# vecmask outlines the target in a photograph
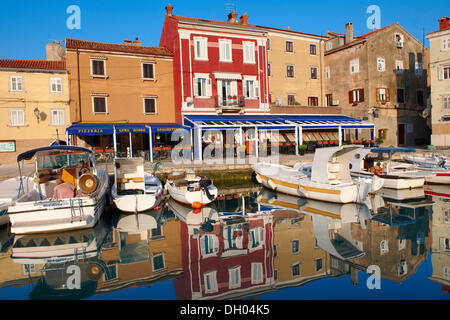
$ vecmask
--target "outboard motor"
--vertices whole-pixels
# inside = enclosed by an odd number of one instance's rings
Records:
[[[203,178],[199,183],[201,188],[205,191],[205,193],[208,198],[208,199],[212,201],[214,198],[214,197],[209,191],[207,187],[211,185],[213,185],[212,184],[211,180],[207,178]]]

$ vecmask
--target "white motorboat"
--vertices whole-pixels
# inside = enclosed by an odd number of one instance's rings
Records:
[[[450,158],[444,156],[442,155],[434,154],[430,157],[406,156],[404,157],[404,161],[408,163],[422,166],[431,167],[449,168],[450,166]]]
[[[351,174],[353,178],[367,178],[377,176],[383,179],[383,188],[398,189],[410,189],[423,187],[426,174],[414,168],[391,161],[393,154],[397,152],[415,152],[415,149],[395,148],[368,148],[364,149],[361,149],[356,152],[350,161],[351,169]],[[371,170],[376,163],[380,163],[380,169],[371,172]],[[387,157],[383,157],[383,155],[387,155]]]
[[[450,185],[450,169],[441,164],[431,164],[411,163],[407,162],[403,163],[397,162],[392,162],[392,166],[393,166],[397,169],[406,170],[415,172],[414,174],[421,177],[423,176],[426,184],[433,184]]]
[[[29,177],[22,177],[17,177],[15,178],[11,178],[0,182],[0,226],[4,225],[9,223],[9,216],[7,213],[9,205],[13,203],[18,198],[20,186],[22,182],[25,190],[27,192],[33,188],[33,178]]]
[[[277,164],[265,163],[258,163],[253,166],[256,176],[257,181],[270,189],[291,195],[317,200],[338,203],[362,203],[367,196],[377,177],[362,178],[357,182],[353,181],[350,175],[349,162],[354,153],[362,147],[356,146],[339,146],[341,147],[322,148],[316,150],[312,166],[300,163],[297,163],[293,168]]]
[[[159,179],[155,176],[144,171],[144,158],[116,158],[114,161],[114,183],[111,189],[111,193],[113,201],[117,208],[123,212],[134,213],[143,212],[151,209],[160,204],[163,192],[163,187]]]
[[[22,178],[20,162],[27,160],[34,159],[35,167],[33,188],[27,192],[22,182],[20,185],[18,198],[7,208],[11,224],[11,232],[16,234],[39,233],[87,228],[93,227],[99,219],[104,209],[106,196],[109,186],[108,176],[106,170],[98,170],[95,164],[95,159],[93,151],[84,147],[68,146],[49,146],[30,150],[19,155],[17,159],[19,166],[19,173]]]
[[[186,172],[174,172],[168,175],[165,187],[173,199],[182,203],[198,207],[208,204],[215,200],[219,191],[208,178],[202,178],[198,176],[197,177],[193,171],[188,171]]]

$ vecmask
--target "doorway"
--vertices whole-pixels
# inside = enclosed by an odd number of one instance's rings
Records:
[[[404,145],[405,143],[405,124],[398,124],[398,134],[397,132],[398,140],[398,145]]]

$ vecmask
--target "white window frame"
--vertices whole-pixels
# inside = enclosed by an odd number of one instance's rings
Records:
[[[407,262],[406,260],[402,260],[402,262],[401,260],[397,267],[397,272],[398,276],[400,276],[407,275],[408,273],[408,267]],[[404,273],[402,273],[400,272],[401,268],[402,266],[404,269]]]
[[[292,240],[291,243],[291,253],[294,254],[299,254],[300,252],[300,240],[295,239],[297,240]],[[296,242],[298,243],[297,251],[295,252],[294,253],[293,243]]]
[[[444,224],[450,224],[450,210],[444,210],[443,220]],[[450,99],[450,95],[449,98]],[[450,104],[450,100],[449,101]]]
[[[286,78],[294,79],[295,77],[295,65],[291,64],[287,64],[286,67]],[[292,67],[293,69],[292,76],[288,76],[288,67]]]
[[[443,277],[449,279],[450,279],[450,266],[443,266]]]
[[[319,68],[315,66],[310,66],[310,79],[313,80],[318,80],[319,78]],[[313,78],[312,75],[312,70],[315,69],[316,71],[316,78]]]
[[[92,101],[92,111],[94,115],[97,114],[108,114],[108,95],[106,94],[93,94],[91,95]],[[105,98],[105,112],[97,112],[95,111],[95,107],[94,98]]]
[[[383,240],[381,241],[380,242],[380,254],[384,254],[389,252],[388,241],[389,240]]]
[[[442,109],[450,109],[450,95],[445,95],[443,96],[442,97]]]
[[[64,126],[66,125],[65,114],[65,109],[60,108],[50,109],[51,121],[51,125],[54,126]],[[59,120],[62,120],[62,122],[56,121],[55,123],[55,118],[53,114],[53,112],[57,112],[58,115],[55,117]]]
[[[256,76],[244,76],[243,79],[243,94],[245,99],[252,100],[256,100],[258,99],[260,95],[259,88],[259,82],[256,78]],[[248,83],[246,82],[250,82],[252,86],[252,90],[249,90],[249,95],[247,95],[247,91]]]
[[[201,254],[202,258],[205,258],[218,255],[217,254],[219,249],[219,241],[216,235],[212,234],[205,234],[200,237],[200,244]],[[203,244],[205,240],[205,236],[207,238],[211,248],[212,249],[210,253],[206,253],[205,248]]]
[[[404,70],[403,60],[396,60],[395,63],[395,69],[397,74],[401,74],[405,71]]]
[[[398,241],[398,251],[404,250],[406,247],[406,239],[404,238],[399,238]]]
[[[232,57],[232,41],[229,39],[219,39],[219,61],[222,62],[233,62]],[[227,57],[228,54],[228,59]]]
[[[94,57],[90,58],[90,69],[91,77],[98,78],[108,78],[107,74],[107,70],[106,59],[102,58],[92,58]],[[101,61],[103,62],[104,74],[105,75],[97,75],[93,73],[94,70],[93,66],[93,62],[95,61]]]
[[[319,258],[315,259],[316,264],[315,268],[316,272],[319,272],[323,270],[324,268],[323,262],[323,258]],[[317,270],[317,261],[320,261],[318,260],[322,261],[322,263],[321,268]]]
[[[325,79],[328,80],[331,78],[331,71],[329,66],[326,66],[325,69]]]
[[[317,56],[317,45],[315,44],[311,44],[310,42],[309,47],[310,50],[309,51],[310,56]],[[315,51],[314,55],[312,52],[311,54],[311,49],[313,45],[315,47]]]
[[[213,293],[218,292],[217,273],[216,269],[212,271],[206,272],[203,274],[204,278],[204,281],[205,293]],[[208,288],[207,283],[208,283],[207,279],[209,278],[210,280],[210,288]]]
[[[243,63],[248,64],[254,64],[256,63],[255,54],[255,43],[251,41],[244,41],[243,44]]]
[[[208,61],[208,38],[204,37],[195,37],[193,38],[194,42],[194,59],[197,60],[204,61]],[[197,43],[200,43],[200,55],[197,51]]]
[[[293,277],[297,277],[301,276],[301,265],[298,261],[297,263],[293,263],[291,266],[291,274]],[[294,270],[293,268],[297,265],[298,265],[299,273],[298,275],[294,275]]]
[[[152,272],[156,272],[161,271],[166,269],[165,257],[165,253],[163,252],[159,253],[157,253],[152,255]],[[162,268],[156,269],[155,270],[154,258],[161,256],[162,256],[163,266]]]
[[[232,289],[241,287],[241,267],[240,265],[229,269],[228,268],[229,274],[229,289]],[[236,280],[234,281],[231,280]]]
[[[294,42],[290,40],[286,40],[285,45],[285,52],[288,53],[294,53],[295,51],[294,46]],[[287,44],[288,42],[292,43],[292,51],[287,51]]]
[[[263,264],[260,262],[252,262],[251,265],[251,284],[259,284],[263,282],[264,275],[263,274]]]
[[[251,240],[251,243],[249,247],[250,251],[252,252],[256,250],[260,249],[263,247],[265,238],[264,237],[264,228],[262,227],[258,227],[250,229],[249,234],[249,243]],[[253,243],[252,238],[253,233],[255,236],[255,243]],[[258,245],[254,246],[252,246],[256,243]]]
[[[442,38],[441,41],[441,51],[449,51],[450,49],[450,37],[445,37],[447,38]]]
[[[143,113],[146,115],[154,115],[158,114],[157,109],[157,96],[144,96],[143,99]],[[153,99],[155,102],[155,109],[154,113],[146,112],[145,107],[145,100],[147,99]]]
[[[359,73],[359,57],[358,59],[354,59],[350,61],[350,74],[354,74]]]
[[[401,44],[401,47],[403,47],[404,41],[404,35],[400,33],[394,33],[393,38],[394,36],[394,43],[395,41],[396,45]],[[397,35],[399,36],[400,40],[397,40]]]
[[[385,63],[385,59],[381,57],[378,57],[377,60],[377,71],[380,72],[385,72],[386,68]]]
[[[10,78],[10,92],[24,92],[24,81],[23,76],[11,75]],[[13,88],[13,79],[15,79],[15,88]],[[20,83],[20,89],[18,89],[19,85]]]
[[[10,109],[9,110],[9,120],[10,126],[17,127],[22,127],[26,125],[25,110],[26,109],[12,108]],[[12,113],[16,113],[17,115],[17,119],[19,119],[19,114],[21,114],[21,116],[22,122],[18,121],[16,122],[18,123],[13,123],[12,118]]]
[[[62,94],[63,92],[63,78],[61,77],[50,77],[50,92],[56,94]],[[56,90],[53,90],[53,86],[55,86]],[[58,86],[60,86],[60,90],[58,90]]]
[[[327,41],[326,44],[326,49],[327,51],[332,50],[333,46],[333,45],[332,41]]]
[[[194,97],[197,98],[204,99],[208,99],[212,97],[212,81],[209,74],[205,73],[196,73],[194,74],[193,85]],[[198,96],[198,80],[204,80],[204,90],[202,90],[202,95]]]
[[[142,80],[151,80],[155,81],[156,79],[156,64],[155,62],[147,61],[141,61],[141,66]],[[148,64],[153,65],[153,78],[146,78],[144,75],[144,64]]]

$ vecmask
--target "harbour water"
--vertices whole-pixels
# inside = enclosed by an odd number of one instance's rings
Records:
[[[124,214],[111,207],[107,208],[96,226],[90,229],[59,233],[15,236],[5,227],[0,230],[0,300],[54,299],[159,300],[268,299],[272,300],[385,299],[406,300],[417,299],[448,300],[450,284],[450,188],[433,186],[401,192],[385,189],[369,198],[365,205],[348,204],[344,205],[308,200],[275,193],[259,186],[246,183],[245,185],[221,186],[218,199],[203,209],[192,209],[167,198],[154,210],[140,214]]]

